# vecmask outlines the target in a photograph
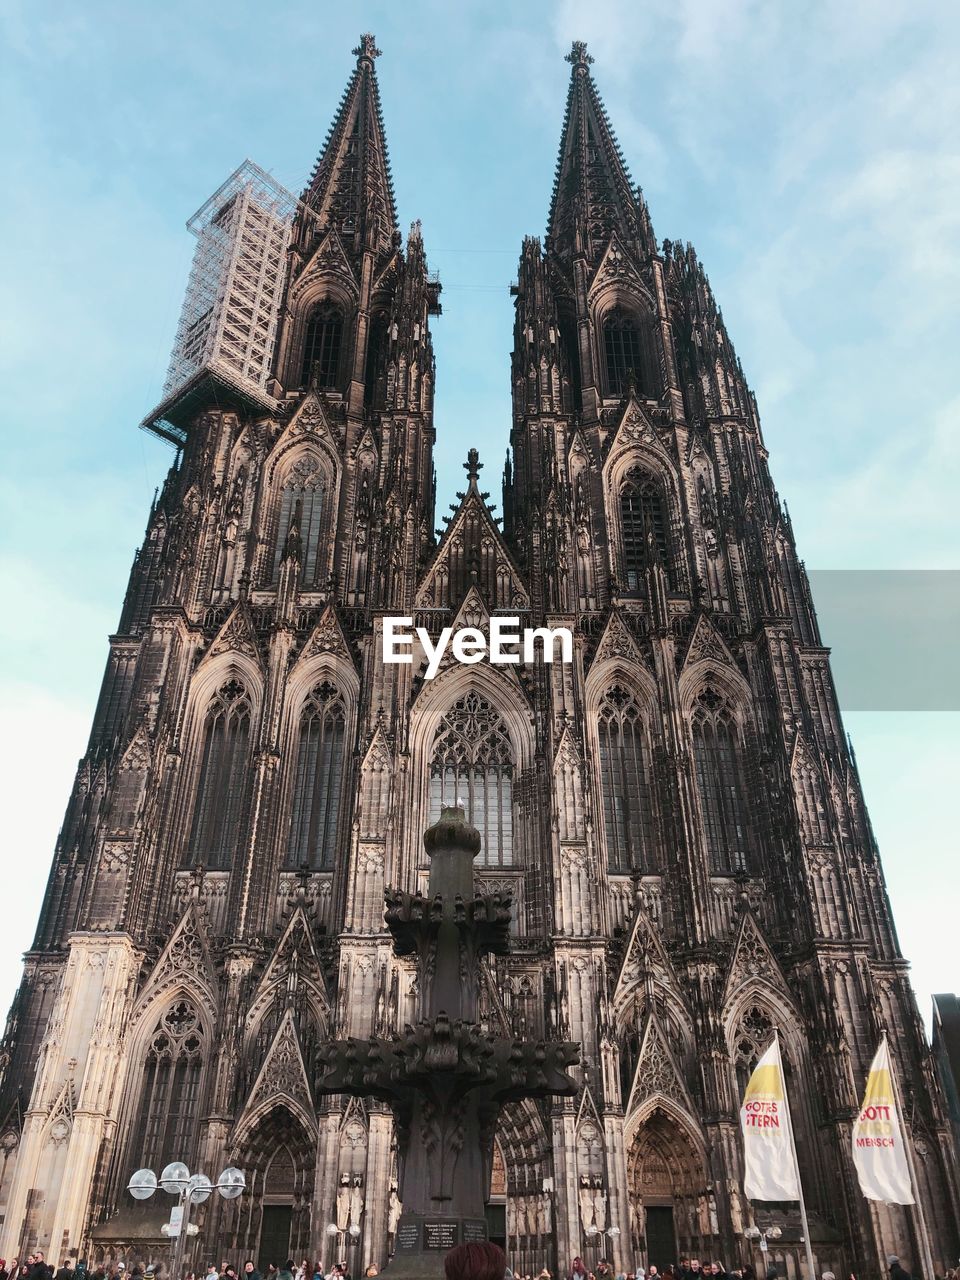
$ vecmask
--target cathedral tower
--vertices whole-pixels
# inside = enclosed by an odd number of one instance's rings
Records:
[[[163,400],[145,424],[178,448],[133,567],[88,746],[65,814],[37,932],[4,1036],[0,1093],[0,1255],[162,1258],[164,1204],[134,1205],[124,1189],[133,1169],[179,1159],[210,1174],[231,1163],[247,1172],[245,1195],[201,1208],[197,1266],[210,1258],[350,1257],[352,1271],[386,1260],[396,1159],[392,1116],[381,1106],[314,1094],[316,1045],[329,1037],[385,1035],[415,1016],[415,972],[383,928],[383,887],[426,888],[422,831],[457,797],[483,835],[477,884],[514,894],[511,950],[484,967],[484,1020],[512,1035],[578,1040],[583,1048],[577,1099],[506,1107],[496,1138],[487,1218],[520,1271],[601,1257],[662,1265],[683,1255],[752,1261],[743,1228],[777,1220],[788,1275],[802,1252],[796,1209],[744,1203],[737,1107],[745,1079],[775,1026],[781,1034],[817,1265],[842,1273],[879,1270],[887,1251],[917,1260],[924,1233],[940,1266],[957,1251],[957,1171],[943,1103],[897,941],[877,853],[793,532],[770,477],[755,403],[694,250],[655,239],[646,203],[631,181],[580,43],[576,43],[547,238],[524,240],[515,292],[513,412],[500,527],[471,449],[463,488],[440,537],[434,535],[432,318],[441,312],[418,225],[399,232],[371,38],[367,35],[313,175],[298,200],[247,162],[190,221],[198,244]],[[867,1205],[850,1167],[850,1126],[869,1061],[884,1029],[896,1052],[919,1174],[922,1215]],[[442,661],[438,673],[381,661],[383,618],[408,615],[432,635],[506,615],[575,632],[574,663],[522,667]]]

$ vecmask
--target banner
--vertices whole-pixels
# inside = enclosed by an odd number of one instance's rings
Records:
[[[904,1205],[915,1204],[906,1149],[899,1118],[887,1043],[884,1037],[871,1066],[861,1109],[853,1128],[852,1153],[862,1193],[869,1199]]]
[[[775,1035],[774,1041],[758,1062],[749,1080],[741,1109],[741,1122],[744,1139],[745,1159],[744,1191],[748,1199],[767,1201],[797,1201],[802,1196],[786,1102],[778,1040]]]

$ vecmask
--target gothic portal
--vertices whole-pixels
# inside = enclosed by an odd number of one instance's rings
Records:
[[[392,1116],[380,1105],[315,1096],[315,1051],[326,1037],[382,1035],[411,1019],[413,968],[393,955],[382,912],[385,884],[412,891],[427,884],[421,833],[455,795],[483,835],[479,881],[514,894],[514,937],[485,970],[485,1019],[512,1035],[581,1041],[578,1098],[508,1106],[497,1132],[488,1217],[520,1270],[600,1256],[662,1264],[684,1254],[757,1263],[741,1233],[753,1221],[783,1225],[778,1257],[793,1276],[800,1247],[796,1209],[744,1203],[737,1110],[742,1083],[775,1025],[781,1034],[818,1264],[842,1274],[878,1269],[886,1252],[919,1258],[914,1219],[860,1198],[849,1158],[851,1117],[881,1030],[889,1031],[904,1085],[932,1251],[940,1266],[957,1253],[957,1173],[948,1123],[891,916],[882,873],[791,526],[771,480],[755,403],[693,248],[655,239],[645,201],[629,177],[580,43],[575,46],[547,237],[523,241],[515,293],[513,416],[499,527],[470,451],[465,488],[445,529],[435,532],[432,318],[441,311],[417,222],[404,241],[397,225],[371,37],[366,37],[315,172],[298,201],[246,163],[194,217],[197,250],[163,401],[146,422],[177,448],[134,564],[90,739],[67,808],[37,931],[5,1033],[0,1121],[1,1255],[161,1256],[166,1204],[135,1205],[124,1189],[131,1170],[178,1158],[213,1175],[230,1162],[248,1172],[247,1194],[202,1208],[196,1260],[349,1255],[353,1268],[384,1259],[397,1214]],[[431,682],[416,667],[381,663],[382,617],[408,614],[435,636],[444,625],[487,627],[495,612],[575,630],[575,663],[525,668],[445,663]]]

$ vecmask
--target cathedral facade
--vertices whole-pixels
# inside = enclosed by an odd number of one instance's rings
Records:
[[[484,1020],[514,1035],[579,1040],[578,1098],[508,1106],[496,1135],[487,1219],[520,1271],[606,1255],[627,1264],[695,1256],[761,1265],[743,1231],[779,1224],[775,1258],[792,1277],[802,1254],[797,1208],[744,1201],[738,1107],[746,1077],[776,1028],[781,1040],[814,1251],[821,1268],[879,1274],[889,1251],[919,1264],[925,1240],[941,1268],[958,1253],[957,1168],[945,1107],[898,943],[874,840],[792,528],[771,480],[756,407],[699,260],[689,245],[655,239],[643,195],[631,182],[581,44],[575,46],[547,237],[524,240],[514,292],[513,415],[501,518],[494,515],[473,449],[451,517],[435,530],[432,318],[440,313],[440,283],[430,274],[418,223],[403,240],[394,205],[371,37],[366,37],[310,184],[289,207],[251,165],[207,207],[165,400],[147,423],[176,445],[176,459],[153,506],[110,651],[91,736],[67,807],[38,927],[3,1040],[0,1110],[0,1257],[164,1258],[162,1194],[138,1207],[125,1190],[131,1172],[179,1160],[214,1177],[227,1164],[246,1172],[246,1193],[201,1207],[194,1261],[348,1256],[353,1273],[386,1259],[397,1212],[393,1117],[382,1104],[315,1096],[316,1048],[324,1038],[386,1034],[412,1018],[414,970],[393,952],[383,922],[384,887],[425,888],[424,828],[457,799],[481,833],[480,884],[513,894],[513,944],[485,968]],[[903,1091],[921,1198],[917,1211],[871,1204],[860,1196],[851,1162],[851,1122],[881,1032],[889,1033]],[[574,662],[523,667],[443,661],[437,674],[382,660],[383,618],[404,615],[436,637],[444,626],[488,628],[495,615],[574,632]]]

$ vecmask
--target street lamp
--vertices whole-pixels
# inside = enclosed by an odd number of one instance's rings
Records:
[[[327,1235],[333,1237],[345,1234],[351,1238],[346,1243],[355,1244],[361,1233],[361,1228],[359,1224],[351,1221],[345,1232],[341,1231],[337,1224],[333,1222],[329,1223],[325,1229]]]
[[[753,1243],[758,1243],[760,1251],[765,1254],[769,1251],[768,1240],[778,1240],[782,1234],[782,1230],[777,1224],[763,1230],[753,1225],[746,1228],[743,1233],[745,1237]]]
[[[598,1236],[607,1236],[614,1241],[621,1233],[620,1227],[614,1226],[604,1229],[599,1228],[595,1223],[591,1223],[585,1230],[586,1235],[592,1239]]]
[[[137,1200],[147,1200],[159,1187],[179,1201],[172,1209],[169,1223],[164,1224],[163,1234],[176,1237],[171,1269],[171,1280],[180,1280],[186,1235],[197,1235],[199,1228],[189,1222],[190,1205],[206,1202],[214,1189],[218,1191],[222,1198],[229,1200],[239,1197],[245,1189],[245,1176],[241,1170],[232,1166],[223,1170],[214,1185],[204,1173],[191,1175],[186,1165],[179,1161],[170,1163],[164,1168],[159,1177],[150,1169],[140,1169],[131,1176],[128,1186],[129,1193]]]

